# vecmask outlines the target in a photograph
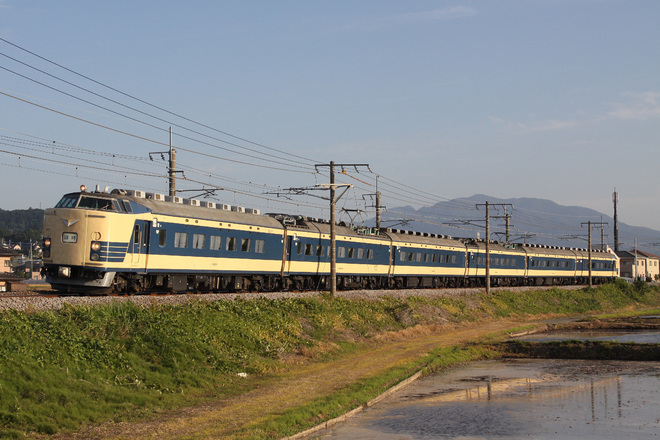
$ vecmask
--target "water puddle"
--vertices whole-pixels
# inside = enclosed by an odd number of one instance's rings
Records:
[[[520,340],[534,342],[546,342],[568,340],[585,340],[626,342],[660,344],[660,331],[656,330],[584,330],[578,331],[572,330],[570,331],[551,331],[519,337],[515,340]]]
[[[643,439],[660,437],[660,366],[652,362],[552,360],[526,360],[515,360],[478,362],[445,374],[423,378],[393,396],[333,429],[320,432],[311,438],[355,440],[360,439],[530,439]]]

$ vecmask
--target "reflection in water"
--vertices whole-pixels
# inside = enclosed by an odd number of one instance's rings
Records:
[[[660,401],[660,371],[655,363],[638,362],[544,360],[518,360],[514,361],[491,361],[475,363],[464,369],[420,380],[391,398],[332,430],[317,434],[315,438],[350,439],[411,439],[494,438],[502,439],[533,438],[539,439],[574,438],[612,439],[629,438],[657,438],[660,422],[656,408]]]

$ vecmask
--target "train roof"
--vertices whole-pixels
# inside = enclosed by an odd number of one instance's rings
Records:
[[[135,203],[155,215],[163,215],[184,217],[228,223],[245,224],[249,225],[282,229],[282,224],[272,217],[261,215],[259,211],[210,202],[201,201],[194,199],[185,199],[178,197],[171,197],[153,193],[147,193],[140,191],[116,189],[111,192],[103,191],[88,192],[84,191],[67,194],[63,197],[80,196],[119,200],[127,200]]]

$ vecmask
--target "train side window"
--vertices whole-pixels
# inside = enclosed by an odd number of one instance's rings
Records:
[[[348,258],[352,259],[353,258],[355,257],[355,249],[353,248],[348,248]]]
[[[175,241],[174,246],[177,248],[187,248],[188,246],[188,234],[186,233],[176,232],[175,235]]]
[[[421,253],[416,253],[416,262],[421,262],[422,260],[422,258],[423,254]]]
[[[310,256],[313,254],[312,251],[312,244],[309,244],[309,243],[305,245],[305,255]]]
[[[123,205],[124,209],[127,213],[132,213],[133,211],[129,201],[121,199],[121,204]]]
[[[167,231],[164,229],[159,229],[157,231],[159,239],[159,245],[160,247],[164,247],[166,244]]]
[[[456,264],[457,260],[457,256],[456,255],[452,255],[451,258],[451,262],[454,264]]]
[[[303,251],[303,244],[302,242],[298,242],[296,243],[297,249],[297,253],[298,255],[302,255]]]
[[[260,239],[256,239],[255,242],[255,252],[258,253],[265,253],[265,240]]]
[[[424,256],[424,262],[428,262],[427,263],[431,261],[431,255],[427,253],[425,253]]]
[[[213,250],[221,250],[222,246],[221,242],[222,242],[221,236],[213,236],[213,234],[210,238],[210,249]]]
[[[205,249],[205,235],[201,234],[193,234],[193,248],[196,249]]]
[[[401,251],[400,258],[401,261],[406,261],[407,259],[407,253],[405,251]]]
[[[316,256],[323,256],[324,252],[324,247],[321,245],[317,245],[316,254]]]
[[[251,250],[251,239],[247,239],[243,238],[245,239],[241,239],[241,251],[244,252],[250,252]]]
[[[237,249],[237,239],[234,237],[228,237],[227,240],[227,251],[236,251]]]
[[[367,252],[367,260],[373,260],[374,258],[374,250],[372,249],[368,249]]]
[[[344,247],[338,247],[337,250],[337,258],[345,258],[346,250],[346,248]]]
[[[364,259],[364,249],[362,248],[358,248],[357,251],[357,258],[360,259]]]
[[[414,261],[415,253],[413,252],[409,252],[408,255],[408,261]]]

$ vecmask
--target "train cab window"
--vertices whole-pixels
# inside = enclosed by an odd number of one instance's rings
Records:
[[[243,238],[245,239],[241,239],[241,251],[244,252],[250,252],[251,250],[251,239],[247,239]]]
[[[193,234],[193,248],[196,249],[205,249],[205,235],[201,234]]]
[[[158,236],[159,245],[160,247],[164,247],[166,244],[166,238],[167,236],[166,232],[168,232],[164,229],[158,229],[160,230],[156,230],[156,232]]]
[[[110,211],[116,211],[118,210],[114,203],[115,201],[111,199],[107,199],[92,197],[82,196],[78,204],[78,208],[84,208],[97,210]]]
[[[141,231],[140,226],[136,224],[134,227],[133,242],[133,244],[138,244],[140,243]]]
[[[68,195],[65,195],[55,206],[55,208],[75,208],[77,204],[79,198],[78,194],[72,194]]]
[[[132,207],[129,201],[127,200],[121,200],[121,203],[124,209],[127,213],[132,213],[133,211]]]
[[[255,252],[258,253],[265,253],[265,240],[260,239],[256,239],[255,242]]]
[[[344,247],[338,247],[337,250],[337,258],[345,258],[346,252],[346,248]]]
[[[175,235],[175,239],[174,246],[177,248],[187,248],[188,246],[188,234],[186,233],[176,232]]]
[[[212,250],[221,250],[221,241],[222,241],[220,236],[211,236],[210,239],[210,243],[209,248]]]
[[[237,249],[237,239],[234,237],[227,237],[227,251],[236,251]]]

